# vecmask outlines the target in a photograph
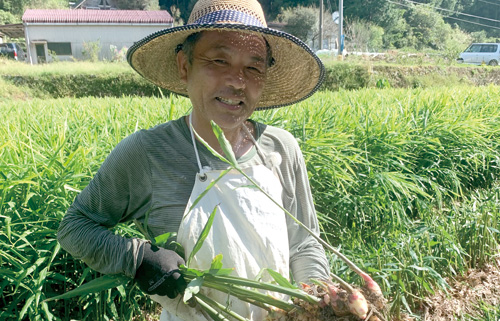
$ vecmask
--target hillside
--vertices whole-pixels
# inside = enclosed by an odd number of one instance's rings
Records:
[[[161,90],[138,75],[126,63],[117,63],[61,62],[34,66],[0,59],[0,96],[7,98],[29,99],[36,98],[84,97],[159,96],[169,93],[165,90]],[[500,86],[500,67],[454,65],[442,66],[428,64],[414,65],[379,63],[367,61],[349,59],[345,61],[325,61],[326,70],[325,81],[320,90],[337,91],[341,89],[346,90],[354,90],[364,88],[423,88],[460,85],[484,86],[492,84]]]

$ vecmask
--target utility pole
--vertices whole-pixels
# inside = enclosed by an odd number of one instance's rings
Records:
[[[338,41],[338,56],[341,60],[343,57],[344,42],[343,29],[343,0],[339,0],[339,21],[338,28],[339,26]]]
[[[320,0],[320,7],[319,12],[320,10],[319,21],[319,50],[323,49],[323,0]]]

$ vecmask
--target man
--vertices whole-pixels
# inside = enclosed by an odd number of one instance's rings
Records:
[[[254,111],[293,104],[312,95],[320,85],[323,77],[323,65],[307,46],[293,36],[267,28],[262,9],[256,0],[200,0],[193,9],[188,25],[162,30],[139,41],[129,50],[128,61],[137,72],[159,86],[189,97],[193,107],[190,115],[130,135],[113,150],[91,182],[74,201],[61,224],[57,237],[64,249],[101,273],[123,273],[135,279],[141,289],[163,305],[161,320],[207,320],[199,311],[177,303],[186,285],[177,267],[185,261],[175,252],[153,246],[144,240],[124,238],[108,230],[120,222],[136,219],[144,223],[146,215],[148,228],[154,236],[177,231],[177,242],[182,244],[188,257],[211,212],[217,210],[211,232],[201,248],[189,266],[206,270],[215,256],[222,253],[224,267],[233,268],[236,275],[252,279],[264,268],[270,268],[287,277],[291,274],[296,282],[308,282],[312,278],[323,279],[328,277],[329,268],[322,246],[259,190],[250,187],[246,177],[234,170],[227,173],[197,202],[198,197],[228,166],[212,154],[198,139],[197,134],[214,149],[223,154],[209,122],[213,121],[222,129],[232,148],[241,169],[279,203],[316,234],[319,230],[303,158],[297,143],[290,133],[249,119]],[[231,299],[230,309],[251,320],[264,320],[265,312],[259,308]],[[223,294],[207,291],[208,296],[223,303],[228,300]]]

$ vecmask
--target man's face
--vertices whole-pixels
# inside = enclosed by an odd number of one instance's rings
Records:
[[[230,130],[238,128],[254,111],[262,93],[265,81],[267,52],[264,38],[239,32],[223,31],[204,31],[195,44],[192,63],[190,64],[186,55],[180,50],[178,57],[178,64],[181,78],[187,85],[188,94],[193,106],[193,121],[202,126],[207,126],[212,119],[224,130]]]

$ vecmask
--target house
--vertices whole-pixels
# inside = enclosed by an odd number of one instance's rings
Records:
[[[163,10],[154,11],[128,10],[38,9],[27,9],[22,18],[27,49],[28,61],[33,64],[54,60],[79,60],[84,59],[83,51],[85,47],[98,46],[98,59],[103,60],[113,60],[114,49],[119,50],[130,47],[133,43],[154,32],[173,26],[173,19],[167,11]]]

